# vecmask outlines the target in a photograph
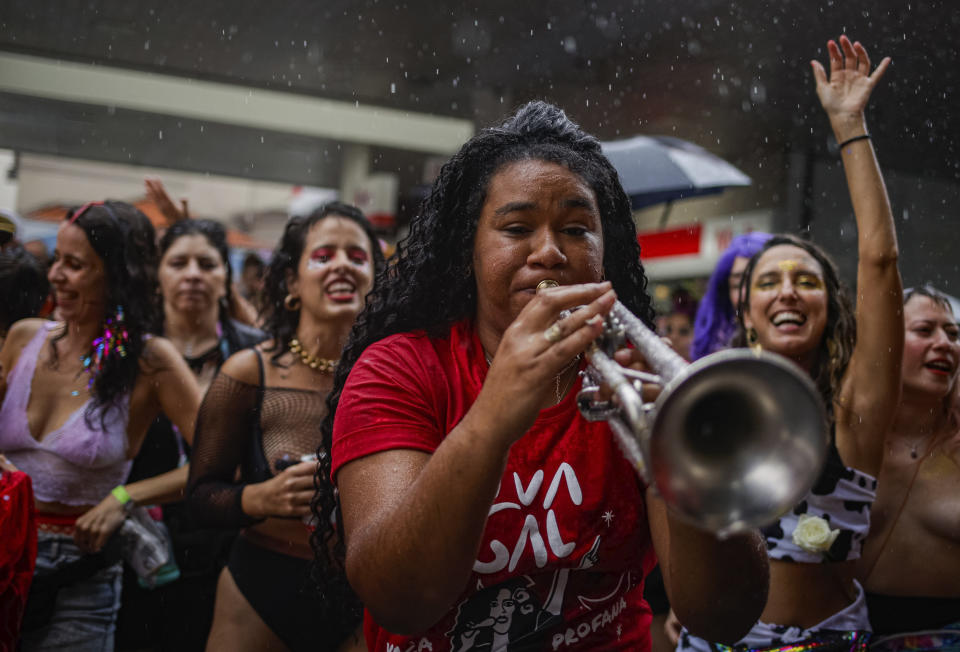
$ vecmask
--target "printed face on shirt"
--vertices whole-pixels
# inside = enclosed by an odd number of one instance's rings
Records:
[[[503,634],[508,634],[513,614],[516,608],[516,603],[509,589],[504,588],[500,590],[490,606],[490,615],[493,621],[492,628],[496,633]]]
[[[745,326],[756,330],[761,348],[798,360],[805,368],[811,368],[826,327],[828,310],[828,300],[823,270],[819,262],[805,250],[793,245],[777,245],[765,251],[755,265],[750,283],[750,299],[744,315]]]
[[[48,278],[53,288],[60,314],[63,319],[71,321],[101,320],[104,314],[107,289],[103,262],[92,247],[83,229],[65,221],[58,229],[56,247],[54,251],[53,262],[48,273]]]
[[[525,160],[507,164],[490,178],[474,241],[473,264],[477,287],[477,319],[479,328],[489,328],[501,335],[535,294],[538,282],[550,278],[564,285],[595,282],[602,280],[603,243],[600,214],[594,192],[582,178],[561,165],[539,160]]]
[[[170,246],[161,258],[158,275],[161,290],[167,310],[175,310],[187,313],[197,313],[209,310],[217,310],[219,300],[226,295],[226,266],[217,249],[201,234],[192,234],[179,237]]]
[[[915,393],[922,395],[938,397],[946,396],[953,388],[956,381],[960,354],[960,343],[956,319],[946,307],[923,295],[915,295],[904,305],[905,338],[902,362],[902,380],[905,397]]]
[[[371,289],[373,281],[373,261],[370,241],[363,229],[352,220],[332,215],[313,224],[305,239],[305,246],[299,262],[296,278],[288,279],[288,291],[302,300],[301,314],[308,312],[320,320],[337,319],[353,320],[363,307],[366,294]]]

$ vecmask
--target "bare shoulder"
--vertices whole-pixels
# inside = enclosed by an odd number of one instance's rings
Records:
[[[30,318],[15,322],[9,329],[0,352],[0,363],[11,366],[16,362],[22,350],[44,324],[48,323],[46,319]]]
[[[154,370],[158,370],[167,369],[174,365],[182,356],[173,344],[166,338],[159,336],[151,336],[144,342],[144,349],[141,357],[143,361]]]
[[[253,348],[249,348],[237,352],[228,358],[221,367],[219,372],[248,385],[259,385],[260,374],[257,353]],[[260,355],[264,355],[261,351]]]
[[[37,330],[41,328],[44,324],[51,323],[47,320],[39,318],[29,318],[17,321],[12,325],[8,331],[5,343],[9,342],[13,344],[19,343],[24,344],[36,334]]]

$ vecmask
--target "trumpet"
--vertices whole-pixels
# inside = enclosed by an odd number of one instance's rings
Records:
[[[587,365],[577,400],[581,414],[590,421],[607,420],[621,450],[646,484],[652,483],[670,510],[684,520],[721,537],[769,524],[798,503],[814,484],[825,460],[829,439],[825,409],[813,381],[786,358],[770,353],[737,348],[718,352],[688,364],[620,302],[616,302],[605,320],[602,335],[586,350]],[[612,354],[628,341],[642,353],[654,374],[628,369],[615,362]],[[643,383],[654,383],[663,388],[653,404],[642,401]],[[608,401],[598,399],[601,384],[608,387],[612,395]],[[559,285],[554,280],[542,281],[537,289]]]

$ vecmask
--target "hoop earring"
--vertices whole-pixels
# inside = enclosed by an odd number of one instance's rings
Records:
[[[746,330],[746,337],[748,346],[755,352],[759,353],[762,347],[759,343],[759,337],[757,332],[755,328],[751,327]]]
[[[287,294],[284,299],[283,302],[285,309],[292,312],[295,312],[299,310],[301,306],[301,301],[299,297],[294,296],[290,294]]]

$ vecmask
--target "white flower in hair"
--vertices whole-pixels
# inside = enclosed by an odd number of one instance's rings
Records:
[[[793,543],[806,551],[814,553],[822,553],[829,550],[839,534],[839,529],[831,529],[829,523],[821,517],[805,514],[800,516],[792,537]]]

